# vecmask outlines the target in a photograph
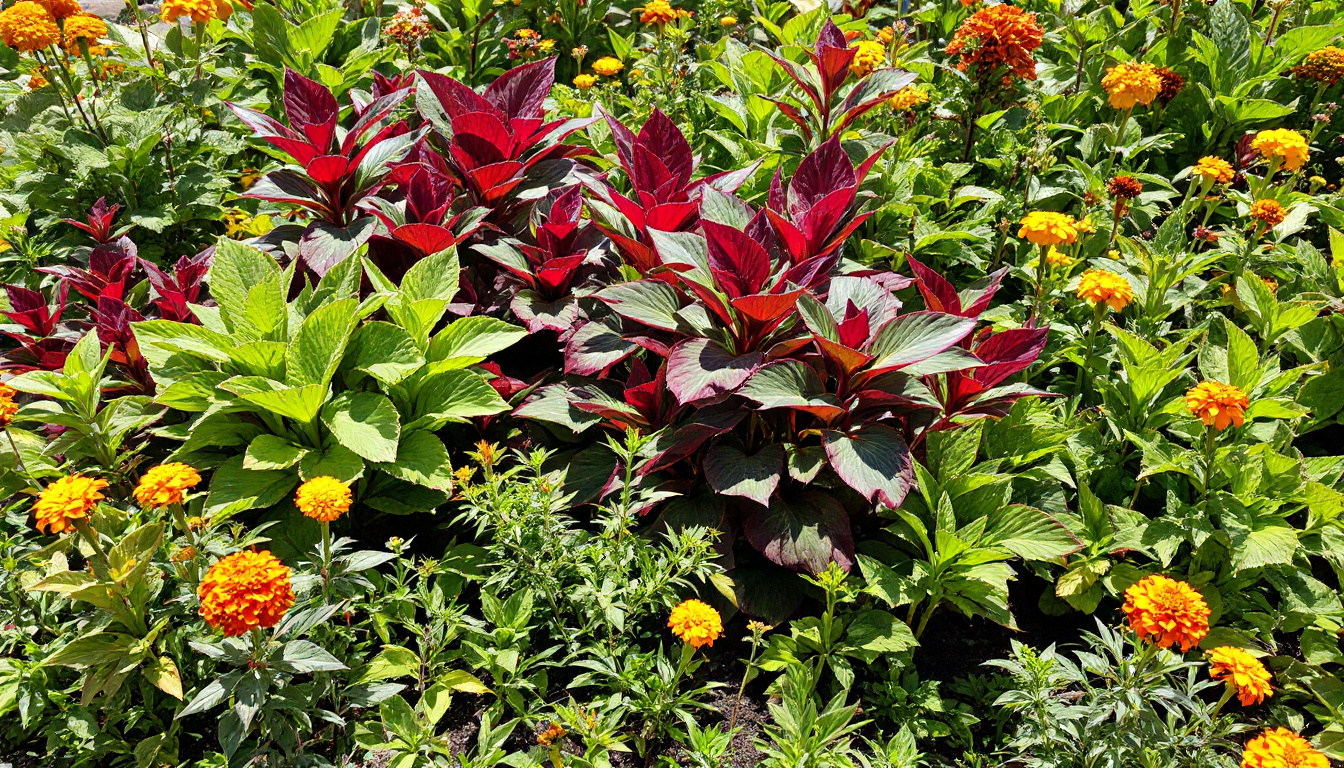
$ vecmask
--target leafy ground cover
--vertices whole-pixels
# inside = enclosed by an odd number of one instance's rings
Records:
[[[156,12],[130,4],[116,21],[85,14],[73,0],[16,0],[0,11],[0,379],[0,759],[22,766],[726,767],[1326,768],[1344,757],[1344,602],[1344,212],[1338,186],[1344,26],[1334,0],[839,4],[577,0],[166,0]]]

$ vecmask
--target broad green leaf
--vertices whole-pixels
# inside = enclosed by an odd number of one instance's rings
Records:
[[[525,337],[528,333],[524,329],[497,319],[481,316],[458,319],[433,337],[427,356],[430,361],[441,361],[457,358],[472,358],[483,359],[508,347]]]
[[[357,302],[352,299],[343,299],[328,304],[316,310],[305,319],[291,341],[286,354],[286,383],[295,387],[317,385],[325,388],[340,364],[354,325]]]
[[[395,407],[387,397],[377,392],[343,392],[324,406],[321,415],[323,422],[342,445],[369,461],[378,462],[390,462],[396,458],[400,428],[399,417]]]
[[[785,458],[783,446],[775,442],[768,445],[749,457],[736,447],[720,443],[711,448],[704,461],[705,480],[718,493],[746,498],[767,507],[783,475]]]
[[[233,457],[217,468],[212,476],[209,492],[204,509],[210,516],[231,514],[245,510],[269,507],[278,503],[298,484],[294,473],[281,471],[260,471],[243,469],[243,455]]]
[[[865,497],[870,503],[881,504],[891,508],[899,507],[914,484],[914,471],[909,450],[899,433],[889,427],[869,424],[850,434],[835,430],[822,430],[823,443],[831,466],[845,483]]]
[[[1043,511],[1022,505],[1008,505],[991,515],[980,543],[985,546],[998,545],[1026,560],[1053,560],[1076,552],[1083,546],[1062,523]]]
[[[305,448],[301,447],[281,437],[267,433],[254,438],[245,452],[242,465],[245,470],[282,470],[290,468],[300,461],[309,451]]]
[[[433,489],[450,492],[452,488],[452,469],[448,453],[442,442],[432,433],[423,429],[407,432],[398,446],[394,462],[379,464],[378,468],[397,478]]]
[[[493,387],[480,376],[466,370],[446,370],[430,376],[420,383],[414,399],[413,419],[404,426],[408,431],[414,429],[436,429],[444,423],[497,414],[508,409],[508,405]]]
[[[900,316],[885,325],[878,331],[871,344],[869,351],[875,358],[870,370],[877,371],[900,368],[927,359],[947,349],[963,339],[972,330],[976,318],[965,318],[939,312],[915,312]]]
[[[347,357],[355,369],[363,371],[389,386],[397,383],[422,366],[425,360],[411,335],[399,327],[388,322],[374,321],[361,326],[353,335]]]

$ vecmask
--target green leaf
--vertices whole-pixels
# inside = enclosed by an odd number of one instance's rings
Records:
[[[703,467],[706,482],[718,493],[746,498],[764,506],[770,506],[770,498],[776,490],[783,475],[785,456],[783,446],[777,443],[767,445],[751,457],[735,447],[721,443],[712,447],[705,458]]]
[[[1045,512],[1028,506],[1015,504],[1003,507],[989,517],[984,535],[980,542],[984,546],[997,545],[1026,560],[1052,560],[1077,552],[1082,546],[1081,542],[1059,521]]]
[[[357,682],[361,683],[417,676],[420,668],[420,659],[413,651],[400,646],[386,645],[369,663],[362,672]]]
[[[595,294],[594,298],[600,300],[621,316],[660,330],[675,331],[680,324],[677,315],[681,305],[677,292],[665,282],[654,280],[642,280],[612,285]]]
[[[348,668],[331,654],[310,641],[298,639],[289,641],[284,645],[279,659],[272,662],[275,667],[283,671],[294,673],[309,673],[323,671],[338,671]]]
[[[142,673],[147,681],[152,685],[172,697],[180,701],[184,698],[183,690],[179,671],[175,663],[170,657],[161,656],[142,667]]]
[[[428,377],[420,383],[414,399],[413,418],[405,427],[408,431],[412,429],[435,429],[450,421],[465,421],[471,418],[496,414],[508,409],[508,405],[493,387],[480,376],[472,372],[464,370],[446,370]]]
[[[255,377],[246,377],[246,381],[240,381],[243,377],[236,377],[221,384],[221,388],[228,389],[230,385],[244,385],[252,391],[238,391],[243,400],[273,413],[304,423],[312,422],[317,416],[328,395],[328,386],[324,384],[311,384],[299,387],[285,387],[276,382]]]
[[[281,437],[270,434],[262,434],[253,439],[246,450],[243,460],[243,468],[249,470],[279,470],[288,469],[298,462],[308,453],[307,449],[296,445]]]
[[[527,335],[526,330],[498,319],[481,316],[474,316],[457,320],[433,337],[427,357],[433,361],[442,361],[457,358],[470,358],[483,359],[510,346]]]
[[[379,464],[377,468],[397,478],[433,489],[452,492],[452,469],[448,453],[442,442],[433,433],[423,430],[415,430],[407,433],[398,446],[394,462]]]
[[[417,705],[423,714],[426,724],[431,727],[435,726],[451,706],[451,689],[439,683],[436,683],[425,691]]]
[[[286,356],[286,382],[292,386],[318,385],[325,387],[330,381],[340,363],[354,325],[357,302],[351,298],[332,302],[316,310],[303,321],[288,348]]]
[[[889,427],[869,424],[850,434],[835,430],[822,430],[822,439],[830,465],[844,482],[872,503],[879,503],[891,508],[899,507],[914,484],[913,462],[908,448],[899,433]]]
[[[354,368],[365,372],[377,379],[386,386],[394,385],[422,366],[425,360],[411,335],[398,326],[382,321],[365,323],[353,336],[347,356],[351,359]]]
[[[846,629],[845,643],[857,647],[858,651],[850,653],[871,664],[884,654],[902,653],[918,645],[908,625],[885,611],[867,609],[858,611]]]
[[[263,252],[230,239],[220,239],[207,278],[211,295],[219,306],[221,319],[231,333],[238,333],[240,328],[250,328],[246,315],[249,295],[255,287],[262,285],[279,285],[281,270],[275,260]],[[248,340],[258,337],[252,335]]]
[[[298,484],[294,473],[281,471],[259,471],[243,469],[244,456],[240,455],[230,459],[216,469],[211,479],[210,489],[205,504],[205,510],[211,516],[234,513],[245,510],[270,507],[283,499]]]
[[[323,422],[342,445],[367,460],[374,462],[391,462],[397,458],[397,445],[400,434],[399,416],[395,407],[386,396],[372,392],[345,392],[333,399],[322,408],[321,417]]]
[[[426,300],[450,301],[460,290],[459,277],[459,259],[455,248],[449,248],[416,262],[405,274],[399,287],[403,300],[412,302]]]
[[[306,454],[299,465],[299,475],[305,481],[321,476],[332,477],[348,484],[362,477],[365,468],[364,459],[339,443],[332,443],[321,452],[311,451]]]
[[[874,337],[869,352],[876,358],[871,365],[871,371],[897,369],[924,360],[947,349],[961,340],[970,332],[975,323],[975,318],[964,318],[937,312],[915,312],[900,316],[883,326]]]

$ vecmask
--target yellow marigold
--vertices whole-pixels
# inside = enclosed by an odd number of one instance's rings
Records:
[[[352,499],[351,491],[346,484],[332,477],[326,476],[318,476],[304,483],[299,487],[295,497],[295,503],[302,514],[320,522],[329,522],[334,521],[349,510]]]
[[[188,17],[195,23],[207,23],[216,18],[225,19],[232,13],[232,6],[223,0],[164,0],[161,10],[161,17],[163,21],[171,23],[183,17]]]
[[[547,38],[542,40],[538,43],[537,48],[542,54],[548,55],[553,52],[556,44],[555,40]]]
[[[142,508],[158,508],[182,503],[188,491],[200,483],[201,477],[195,469],[185,463],[176,462],[154,466],[142,476],[133,494]]]
[[[1303,63],[1291,69],[1291,73],[1300,80],[1310,80],[1331,85],[1344,78],[1344,50],[1334,46],[1327,47],[1311,53],[1306,58]]]
[[[1077,298],[1086,300],[1095,305],[1103,303],[1116,311],[1121,311],[1134,299],[1134,293],[1129,283],[1124,277],[1105,270],[1097,269],[1088,269],[1081,276],[1076,292]]]
[[[49,81],[40,73],[34,73],[30,75],[27,86],[30,91],[35,91],[48,85],[49,85]]]
[[[719,19],[719,24],[723,27],[730,27],[735,26],[739,23],[737,17],[730,15],[725,15]]]
[[[1091,234],[1096,232],[1095,226],[1088,215],[1084,217],[1076,223],[1076,230],[1081,234]]]
[[[889,100],[890,106],[897,110],[908,110],[929,101],[929,95],[926,89],[911,85],[898,90]]]
[[[1229,689],[1235,692],[1243,706],[1253,706],[1274,695],[1270,674],[1261,661],[1240,648],[1225,646],[1220,646],[1209,652],[1211,677],[1216,680],[1224,680]]]
[[[105,480],[74,475],[62,478],[48,485],[40,494],[34,506],[37,530],[58,534],[74,528],[74,521],[86,519],[104,497],[101,491],[109,486]]]
[[[1299,170],[1309,157],[1309,150],[1306,137],[1299,132],[1291,129],[1273,129],[1258,132],[1252,141],[1252,148],[1265,160],[1279,159],[1281,167],[1291,171]]]
[[[624,67],[623,63],[619,60],[613,57],[601,57],[593,63],[593,71],[600,76],[613,76],[619,73]]]
[[[79,40],[85,40],[85,45],[93,46],[98,40],[107,36],[108,30],[106,23],[100,18],[91,14],[82,14],[65,19],[63,24],[64,46],[67,50],[78,51]]]
[[[849,66],[850,72],[856,77],[861,78],[866,76],[886,63],[886,55],[885,48],[882,43],[872,40],[859,40],[852,47],[856,52]]]
[[[515,34],[518,39],[526,40],[533,39],[540,39],[540,34],[534,30],[527,28],[518,29]]]
[[[66,19],[84,14],[81,4],[76,0],[35,0],[41,5],[56,19]]]
[[[640,18],[642,24],[656,24],[660,25],[676,21],[679,16],[678,11],[671,6],[667,0],[652,0],[644,6]]]
[[[1215,381],[1204,381],[1189,389],[1185,397],[1187,408],[1206,425],[1211,426],[1220,431],[1231,425],[1240,427],[1244,422],[1244,411],[1250,405],[1248,396],[1239,387]]]
[[[1196,163],[1193,169],[1193,173],[1209,181],[1220,183],[1231,183],[1235,177],[1234,170],[1228,162],[1220,158],[1211,156],[1204,156]]]
[[[198,553],[195,547],[189,545],[180,549],[170,557],[171,562],[176,563],[183,563],[194,559]]]
[[[1010,3],[1000,3],[977,11],[962,22],[945,50],[948,55],[959,56],[958,69],[964,72],[973,66],[978,66],[982,72],[996,72],[1001,66],[1008,71],[1003,77],[1004,84],[1009,84],[1014,77],[1030,80],[1036,79],[1034,52],[1043,42],[1043,29],[1036,23],[1036,13],[1028,13]]]
[[[270,553],[244,550],[220,559],[209,569],[197,592],[201,602],[200,614],[209,625],[230,637],[240,636],[255,628],[269,628],[278,623],[295,601],[290,579],[290,570]]]
[[[1286,216],[1286,211],[1280,203],[1272,199],[1262,199],[1254,202],[1250,209],[1250,216],[1270,228],[1276,226],[1283,221]]]
[[[1044,211],[1033,211],[1024,216],[1020,223],[1018,236],[1038,246],[1047,246],[1075,243],[1078,235],[1077,222],[1072,216],[1063,213]]]
[[[574,86],[580,90],[587,90],[591,88],[596,84],[597,80],[596,76],[584,73],[576,76],[572,81]]]
[[[55,18],[44,6],[31,0],[21,0],[0,13],[0,39],[8,46],[22,53],[30,53],[50,47],[60,41],[60,31]]]
[[[1152,639],[1162,649],[1178,644],[1184,652],[1197,645],[1208,633],[1210,611],[1202,596],[1185,582],[1176,580],[1154,573],[1126,589],[1123,610],[1140,640]]]
[[[17,393],[15,389],[5,384],[0,384],[0,428],[6,427],[11,423],[16,412],[17,412],[18,406],[13,399]],[[41,86],[31,86],[31,80],[41,76],[35,74],[30,77],[30,88],[34,89]]]
[[[667,625],[679,639],[697,649],[705,645],[711,645],[722,634],[723,628],[720,615],[714,608],[699,600],[691,599],[678,604],[672,611]]]
[[[1067,254],[1060,251],[1057,247],[1051,246],[1046,255],[1046,263],[1050,266],[1060,266],[1065,267],[1070,266],[1075,263],[1075,260]]]
[[[1156,67],[1146,63],[1124,62],[1108,69],[1102,81],[1103,88],[1107,91],[1109,104],[1116,109],[1130,109],[1139,104],[1146,106],[1156,98],[1162,87],[1162,79]]]
[[[1330,761],[1304,738],[1285,728],[1267,729],[1247,744],[1243,753],[1241,768],[1330,768]]]

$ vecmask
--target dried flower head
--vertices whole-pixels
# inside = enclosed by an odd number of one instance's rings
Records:
[[[965,72],[972,66],[979,67],[982,75],[986,76],[1004,66],[1008,71],[1003,78],[1005,84],[1011,84],[1014,77],[1030,80],[1036,79],[1034,52],[1042,43],[1043,31],[1036,21],[1036,14],[1024,12],[1021,8],[1004,3],[979,10],[962,22],[945,51],[950,55],[959,56],[958,69]]]
[[[1164,106],[1170,103],[1183,89],[1185,82],[1182,76],[1167,67],[1157,67],[1156,70],[1161,81],[1161,86],[1158,96],[1158,101]]]
[[[8,46],[22,53],[30,53],[50,47],[60,41],[60,31],[55,18],[44,6],[32,0],[22,0],[0,12],[0,39]]]
[[[278,624],[295,600],[290,579],[290,569],[269,553],[244,550],[220,559],[210,568],[197,590],[201,603],[200,614],[211,627],[222,630],[227,637],[241,636],[254,628],[268,628]]]
[[[1290,730],[1281,727],[1273,729],[1267,729],[1247,744],[1243,753],[1241,768],[1330,768],[1330,760],[1317,750],[1305,739]]]
[[[1286,218],[1286,211],[1280,203],[1272,199],[1262,199],[1254,202],[1250,209],[1250,217],[1268,228],[1276,226]]]
[[[134,491],[134,495],[141,508],[158,508],[182,503],[187,493],[201,481],[201,477],[195,469],[184,463],[175,462],[159,465],[151,468],[143,475]]]
[[[1334,46],[1328,46],[1322,49],[1309,53],[1303,62],[1289,71],[1299,80],[1306,80],[1333,85],[1344,77],[1344,50]]]
[[[849,66],[850,72],[858,79],[866,76],[886,63],[886,55],[885,46],[877,40],[860,40],[851,47],[855,50],[855,54]]]
[[[1106,188],[1108,193],[1114,197],[1127,201],[1137,198],[1141,193],[1143,188],[1142,184],[1138,179],[1131,176],[1116,176],[1107,182]]]
[[[349,487],[344,483],[330,476],[319,476],[306,481],[298,488],[295,498],[295,505],[303,515],[320,522],[332,522],[348,511],[352,501],[352,495]]]
[[[705,645],[711,645],[722,634],[723,628],[720,615],[714,608],[699,600],[691,599],[681,603],[674,608],[670,615],[668,626],[679,639],[697,649]]]
[[[1252,149],[1266,160],[1278,159],[1281,167],[1290,171],[1295,171],[1301,168],[1309,158],[1309,150],[1306,137],[1299,132],[1291,129],[1273,129],[1258,132],[1252,141]]]
[[[1077,297],[1087,301],[1094,305],[1105,305],[1116,311],[1122,311],[1134,298],[1133,291],[1127,279],[1111,272],[1099,269],[1088,269],[1080,277],[1076,293]]]
[[[1158,95],[1162,87],[1162,80],[1155,66],[1147,63],[1123,62],[1107,69],[1101,84],[1108,95],[1108,100],[1112,107],[1123,110],[1132,108],[1137,105],[1149,105]]]
[[[108,487],[108,483],[101,479],[74,475],[61,478],[45,487],[34,505],[37,530],[57,534],[73,529],[75,521],[86,520],[104,497],[101,491]]]
[[[1182,651],[1188,651],[1199,643],[1208,633],[1210,611],[1202,596],[1187,583],[1154,573],[1126,589],[1123,610],[1140,640],[1149,639],[1163,649],[1179,644]]]
[[[1244,422],[1244,412],[1250,403],[1247,394],[1235,386],[1215,381],[1205,381],[1188,390],[1185,397],[1187,408],[1206,425],[1220,431],[1231,425],[1240,427]]]
[[[1023,238],[1038,246],[1049,246],[1063,244],[1072,244],[1076,242],[1078,233],[1076,220],[1070,215],[1056,212],[1042,211],[1033,211],[1024,216],[1020,223],[1018,237]]]
[[[1240,648],[1225,646],[1220,646],[1209,652],[1210,674],[1213,679],[1224,680],[1229,689],[1237,694],[1243,706],[1251,706],[1260,703],[1274,694],[1270,674],[1261,661]]]
[[[1193,173],[1208,181],[1219,183],[1231,183],[1235,178],[1235,173],[1230,163],[1220,158],[1211,156],[1204,156],[1193,166]]]

